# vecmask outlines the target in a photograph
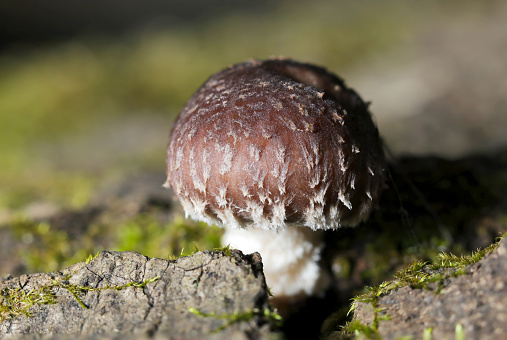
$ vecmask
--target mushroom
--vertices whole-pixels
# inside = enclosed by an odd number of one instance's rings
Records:
[[[368,108],[356,92],[346,86],[343,81],[323,68],[287,59],[277,58],[262,61],[254,60],[232,66],[210,77],[197,91],[182,110],[173,126],[167,152],[167,180],[164,185],[172,188],[181,202],[187,217],[224,227],[225,231],[222,242],[245,252],[259,251],[263,259],[266,281],[275,297],[281,300],[316,295],[329,285],[329,275],[320,265],[324,231],[345,226],[354,226],[366,219],[377,202],[384,185],[385,160],[382,143]]]

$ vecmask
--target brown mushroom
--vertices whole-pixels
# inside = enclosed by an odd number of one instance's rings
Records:
[[[322,243],[322,230],[334,229],[344,226],[354,226],[368,217],[384,186],[385,159],[377,128],[372,120],[368,107],[354,91],[346,87],[343,81],[323,68],[286,59],[271,59],[263,61],[248,61],[228,68],[210,77],[186,104],[173,126],[167,152],[167,183],[180,199],[188,217],[227,228],[223,241],[246,252],[259,251],[263,258],[266,280],[275,296],[286,297],[315,294],[328,284],[327,276],[318,265]]]

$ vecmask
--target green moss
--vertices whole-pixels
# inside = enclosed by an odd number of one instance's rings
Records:
[[[433,328],[431,327],[424,329],[423,338],[423,340],[432,340],[432,336]]]
[[[411,286],[412,288],[425,289],[429,289],[429,284],[441,281],[450,276],[460,275],[466,273],[462,269],[481,260],[482,258],[496,249],[501,239],[500,237],[496,242],[485,248],[476,251],[469,255],[463,255],[459,257],[455,255],[447,253],[440,253],[437,258],[439,260],[431,264],[425,262],[417,261],[406,268],[397,272],[394,276],[395,280],[383,283],[374,287],[366,287],[367,293],[354,298],[354,301],[373,303],[382,295],[392,290],[406,286]],[[452,269],[447,271],[444,269]]]
[[[368,338],[375,338],[379,322],[384,320],[388,320],[390,316],[383,314],[384,310],[378,307],[378,299],[383,295],[393,290],[407,286],[417,289],[428,289],[432,290],[437,294],[441,291],[442,285],[445,279],[459,275],[463,275],[467,273],[464,268],[477,262],[496,249],[502,238],[498,238],[496,242],[483,249],[478,250],[469,255],[463,255],[459,257],[448,253],[440,253],[435,262],[431,264],[427,262],[417,261],[406,268],[397,272],[394,276],[394,280],[381,283],[380,285],[365,288],[367,293],[354,297],[349,310],[349,314],[355,311],[357,302],[367,303],[372,305],[374,312],[373,322],[371,326],[366,326],[361,324],[355,320],[347,324],[347,326],[342,330],[346,333],[362,334]]]
[[[232,251],[231,253],[230,245],[226,245],[226,246],[213,249],[213,251],[223,252],[225,256],[232,257]]]
[[[437,258],[440,262],[433,265],[432,269],[446,268],[450,268],[461,269],[466,267],[479,261],[486,255],[493,252],[497,248],[499,240],[485,248],[476,251],[469,255],[456,256],[456,255],[448,253],[441,253],[437,255]]]
[[[0,291],[0,322],[5,320],[14,318],[21,315],[31,317],[30,308],[35,305],[56,304],[57,300],[54,290],[57,287],[65,289],[70,292],[81,307],[88,308],[81,299],[81,295],[89,291],[120,290],[130,287],[143,288],[148,284],[157,281],[159,277],[150,278],[141,282],[130,282],[124,285],[114,286],[107,286],[99,288],[87,287],[68,284],[68,280],[72,277],[70,275],[57,280],[53,279],[49,285],[42,286],[28,291],[20,289],[4,288]]]
[[[208,318],[213,318],[227,321],[224,324],[212,331],[215,332],[219,332],[232,324],[239,322],[248,321],[252,320],[255,317],[259,317],[263,318],[270,323],[274,324],[277,326],[281,326],[283,319],[279,314],[268,309],[261,310],[256,308],[241,313],[237,312],[230,314],[217,314],[213,312],[209,313],[204,313],[195,308],[189,308],[189,312],[195,315]]]
[[[20,241],[26,247],[18,247],[18,253],[13,255],[21,258],[26,266],[28,271],[39,271],[48,272],[57,270],[80,261],[88,253],[93,252],[93,244],[89,247],[85,246],[86,242],[81,242],[79,248],[72,246],[79,240],[71,240],[67,231],[54,228],[49,222],[38,222],[23,218],[17,218],[9,227],[12,232],[14,237]]]
[[[175,259],[180,256],[191,255],[194,249],[204,249],[224,251],[226,255],[231,256],[229,247],[221,247],[220,239],[223,232],[220,228],[185,219],[179,215],[175,215],[172,221],[164,222],[166,212],[156,209],[132,216],[124,216],[112,207],[106,214],[93,216],[93,212],[79,212],[74,217],[55,219],[53,223],[35,221],[25,218],[16,218],[9,224],[1,228],[8,228],[17,244],[13,246],[12,253],[13,257],[21,260],[26,272],[49,272],[59,270],[81,261],[90,254],[96,254],[105,249],[121,251],[136,251],[150,257]],[[92,260],[90,255],[86,261]]]
[[[97,258],[100,254],[100,252],[96,253],[95,255],[91,255],[91,254],[86,258],[85,263],[88,264],[93,260]]]
[[[114,286],[106,285],[105,287],[97,288],[81,286],[73,285],[69,284],[67,280],[71,278],[68,277],[62,280],[52,280],[51,287],[60,287],[65,289],[69,291],[80,305],[84,308],[88,308],[81,299],[80,295],[89,291],[117,290],[118,291],[125,289],[129,287],[143,288],[148,284],[156,281],[160,279],[160,277],[156,277],[145,280],[141,282],[130,282],[124,285]]]
[[[457,323],[455,329],[455,340],[464,340],[466,339],[465,332],[463,326],[459,323]]]
[[[342,332],[348,334],[354,334],[357,339],[367,338],[368,339],[381,339],[381,338],[377,331],[374,327],[367,325],[363,324],[356,320],[354,320],[349,322],[343,327]]]
[[[189,253],[185,252],[184,247],[179,255],[173,254],[168,256],[168,260],[171,261],[175,261],[180,258],[182,257],[189,256],[193,255],[200,251],[201,251],[199,248],[195,243],[193,251]],[[232,252],[229,245],[228,245],[224,247],[214,248],[210,251],[216,252],[220,252],[224,254],[225,256],[232,257]]]
[[[211,227],[204,223],[187,220],[182,217],[177,217],[172,221],[168,223],[162,223],[152,216],[145,214],[140,214],[129,220],[116,226],[117,234],[116,246],[113,249],[120,251],[128,250],[140,252],[146,256],[168,258],[173,259],[180,256],[191,255],[192,253],[191,249],[219,249],[222,230],[217,227]]]
[[[56,297],[52,290],[52,286],[45,286],[27,291],[21,289],[3,288],[0,292],[0,322],[7,319],[11,319],[21,315],[29,317],[31,316],[29,310],[33,305],[48,304],[52,304],[56,303]]]

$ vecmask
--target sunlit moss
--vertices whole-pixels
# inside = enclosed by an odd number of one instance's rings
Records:
[[[497,248],[500,238],[498,241],[485,248],[472,253],[472,254],[459,257],[449,253],[440,253],[437,260],[431,264],[426,262],[418,261],[414,262],[406,268],[399,271],[394,275],[394,281],[384,282],[378,286],[370,287],[366,287],[367,293],[354,298],[354,301],[367,302],[369,303],[374,302],[381,296],[394,289],[406,286],[410,286],[413,288],[427,288],[430,283],[440,281],[449,276],[453,276],[456,271],[479,261],[486,255],[493,252]],[[454,269],[447,272],[439,270],[441,269]],[[457,272],[463,274],[465,272]]]
[[[20,289],[4,288],[0,291],[0,322],[4,320],[14,318],[21,315],[27,316],[31,316],[29,310],[33,305],[48,304],[52,304],[56,303],[56,297],[52,290],[52,286],[44,286],[28,291]]]
[[[99,253],[94,254],[96,255],[91,255],[91,254],[86,258],[85,263],[88,264],[95,259],[100,255],[100,251]]]
[[[119,291],[129,287],[143,288],[148,284],[157,281],[161,277],[156,277],[145,280],[141,282],[129,282],[123,285],[113,286],[108,285],[104,287],[98,288],[79,286],[68,284],[71,275],[58,279],[53,279],[50,284],[35,288],[28,291],[22,289],[4,288],[0,291],[0,322],[4,320],[11,319],[21,315],[31,317],[30,308],[35,305],[57,304],[57,298],[54,291],[57,287],[65,289],[70,292],[81,307],[87,309],[88,307],[81,299],[82,294],[91,291],[115,290]]]
[[[85,255],[91,252],[84,244],[76,248],[70,239],[68,233],[64,230],[57,230],[46,222],[37,222],[21,218],[14,221],[10,227],[14,237],[27,246],[18,248],[19,253],[12,255],[21,258],[28,271],[31,272],[41,271],[46,272],[58,270],[80,261]]]
[[[379,285],[370,287],[365,287],[366,292],[364,294],[354,297],[349,310],[349,314],[354,311],[358,302],[366,303],[371,305],[374,311],[374,317],[371,325],[364,325],[357,321],[353,321],[348,323],[343,330],[344,333],[353,333],[357,335],[361,334],[369,338],[377,338],[378,322],[389,319],[389,315],[381,315],[383,310],[378,308],[378,299],[383,295],[395,289],[407,286],[418,289],[428,289],[433,290],[437,295],[441,290],[443,281],[447,278],[466,274],[465,267],[477,262],[496,249],[504,236],[486,248],[478,250],[469,255],[464,255],[459,257],[448,253],[440,253],[437,260],[432,264],[420,261],[416,261],[406,268],[397,272],[394,276],[394,280],[384,282]]]
[[[432,266],[433,269],[446,268],[453,268],[460,269],[464,268],[469,265],[473,264],[477,262],[481,259],[487,254],[491,253],[495,250],[498,245],[498,242],[496,242],[483,249],[478,250],[469,255],[456,256],[456,255],[450,253],[446,253],[442,252],[437,255],[437,259],[441,262]]]
[[[220,240],[222,231],[219,227],[211,227],[206,224],[190,221],[176,214],[173,220],[165,222],[156,217],[156,213],[143,213],[132,216],[122,216],[113,212],[109,212],[103,216],[91,221],[90,224],[77,226],[65,224],[57,228],[49,222],[39,222],[24,218],[17,218],[8,226],[3,227],[10,229],[16,241],[27,246],[15,248],[13,256],[22,260],[27,272],[46,272],[60,270],[80,261],[90,254],[95,254],[103,249],[123,251],[136,251],[150,257],[169,258],[192,254],[195,249],[210,250],[214,249],[223,251],[227,254],[231,252],[228,247],[221,248]]]
[[[99,288],[72,285],[67,282],[71,276],[58,280],[52,280],[50,287],[60,287],[70,292],[73,296],[75,300],[79,303],[82,308],[88,309],[89,307],[82,301],[81,297],[83,293],[90,292],[109,290],[115,290],[119,291],[129,287],[144,288],[147,284],[152,283],[160,279],[160,277],[155,277],[145,280],[141,282],[128,282],[127,284],[114,286],[109,285]]]
[[[204,223],[195,222],[178,217],[173,221],[166,224],[162,224],[149,215],[142,214],[116,227],[117,233],[117,239],[115,249],[120,251],[127,250],[131,250],[136,251],[151,257],[160,257],[165,258],[190,254],[196,249],[210,250],[220,247],[220,239],[222,232],[218,227],[210,227]]]

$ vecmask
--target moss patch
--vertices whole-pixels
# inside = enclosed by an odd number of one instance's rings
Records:
[[[52,280],[51,284],[36,288],[28,291],[21,289],[3,288],[0,292],[0,322],[22,315],[31,317],[30,308],[35,305],[57,304],[57,299],[54,288],[62,288],[68,290],[74,297],[81,307],[88,308],[81,298],[81,294],[90,291],[115,290],[121,290],[130,287],[143,288],[148,284],[157,281],[159,277],[150,278],[141,282],[130,282],[124,285],[114,286],[109,286],[98,288],[79,286],[69,284],[68,281],[71,277],[71,274],[62,279]]]
[[[441,291],[442,285],[444,280],[450,277],[467,274],[466,267],[479,261],[487,255],[491,253],[497,248],[500,241],[506,234],[496,240],[496,242],[485,248],[476,251],[469,255],[464,255],[459,257],[448,253],[440,253],[437,258],[438,260],[432,263],[419,261],[415,262],[406,268],[397,272],[394,276],[395,280],[383,282],[379,285],[371,287],[365,287],[367,292],[354,298],[348,313],[354,312],[356,304],[359,302],[371,304],[374,312],[373,321],[371,325],[364,325],[356,320],[347,323],[343,329],[343,333],[362,335],[368,338],[375,339],[379,337],[377,333],[379,321],[389,320],[389,316],[382,312],[384,311],[378,308],[378,299],[392,290],[404,287],[409,286],[415,289],[425,289],[432,290],[437,294]]]
[[[119,291],[129,287],[143,288],[148,284],[156,281],[161,277],[156,277],[145,280],[141,282],[130,282],[124,285],[114,286],[107,285],[107,286],[99,288],[88,287],[82,286],[72,285],[67,283],[70,278],[70,276],[62,280],[53,280],[50,287],[60,287],[65,289],[69,291],[80,305],[80,306],[84,308],[88,308],[81,298],[80,295],[89,291],[115,290]]]
[[[172,222],[162,224],[155,218],[147,214],[141,214],[116,226],[117,234],[116,244],[112,249],[122,251],[127,250],[136,251],[150,257],[172,258],[176,256],[192,255],[197,249],[216,249],[220,247],[220,239],[222,232],[218,227],[211,227],[204,223],[187,220],[180,216],[176,217]]]
[[[213,312],[209,313],[204,313],[195,308],[192,307],[188,309],[190,313],[203,317],[219,319],[220,320],[225,320],[225,323],[213,330],[213,333],[219,332],[232,324],[239,322],[248,321],[252,320],[256,317],[260,317],[266,319],[266,321],[280,327],[282,323],[283,319],[279,314],[268,309],[261,310],[255,308],[251,310],[244,312],[237,312],[230,314],[217,314]]]
[[[73,218],[67,217],[50,221],[40,222],[18,217],[12,224],[2,227],[8,230],[13,240],[11,253],[13,258],[21,264],[26,272],[47,272],[56,271],[81,261],[90,254],[96,254],[105,249],[124,251],[135,251],[150,257],[173,259],[180,256],[193,254],[194,249],[218,249],[230,254],[229,247],[221,248],[220,238],[223,231],[217,227],[211,227],[205,224],[188,220],[177,214],[169,221],[159,215],[159,210],[133,215],[124,215],[123,212],[112,209],[103,213],[99,213],[92,218],[87,218],[79,214]],[[8,273],[0,273],[1,276]]]
[[[4,320],[14,318],[18,316],[23,315],[30,317],[30,308],[35,305],[46,304],[52,304],[56,303],[56,296],[52,290],[53,286],[47,286],[27,291],[19,289],[3,288],[0,292],[0,322]]]

